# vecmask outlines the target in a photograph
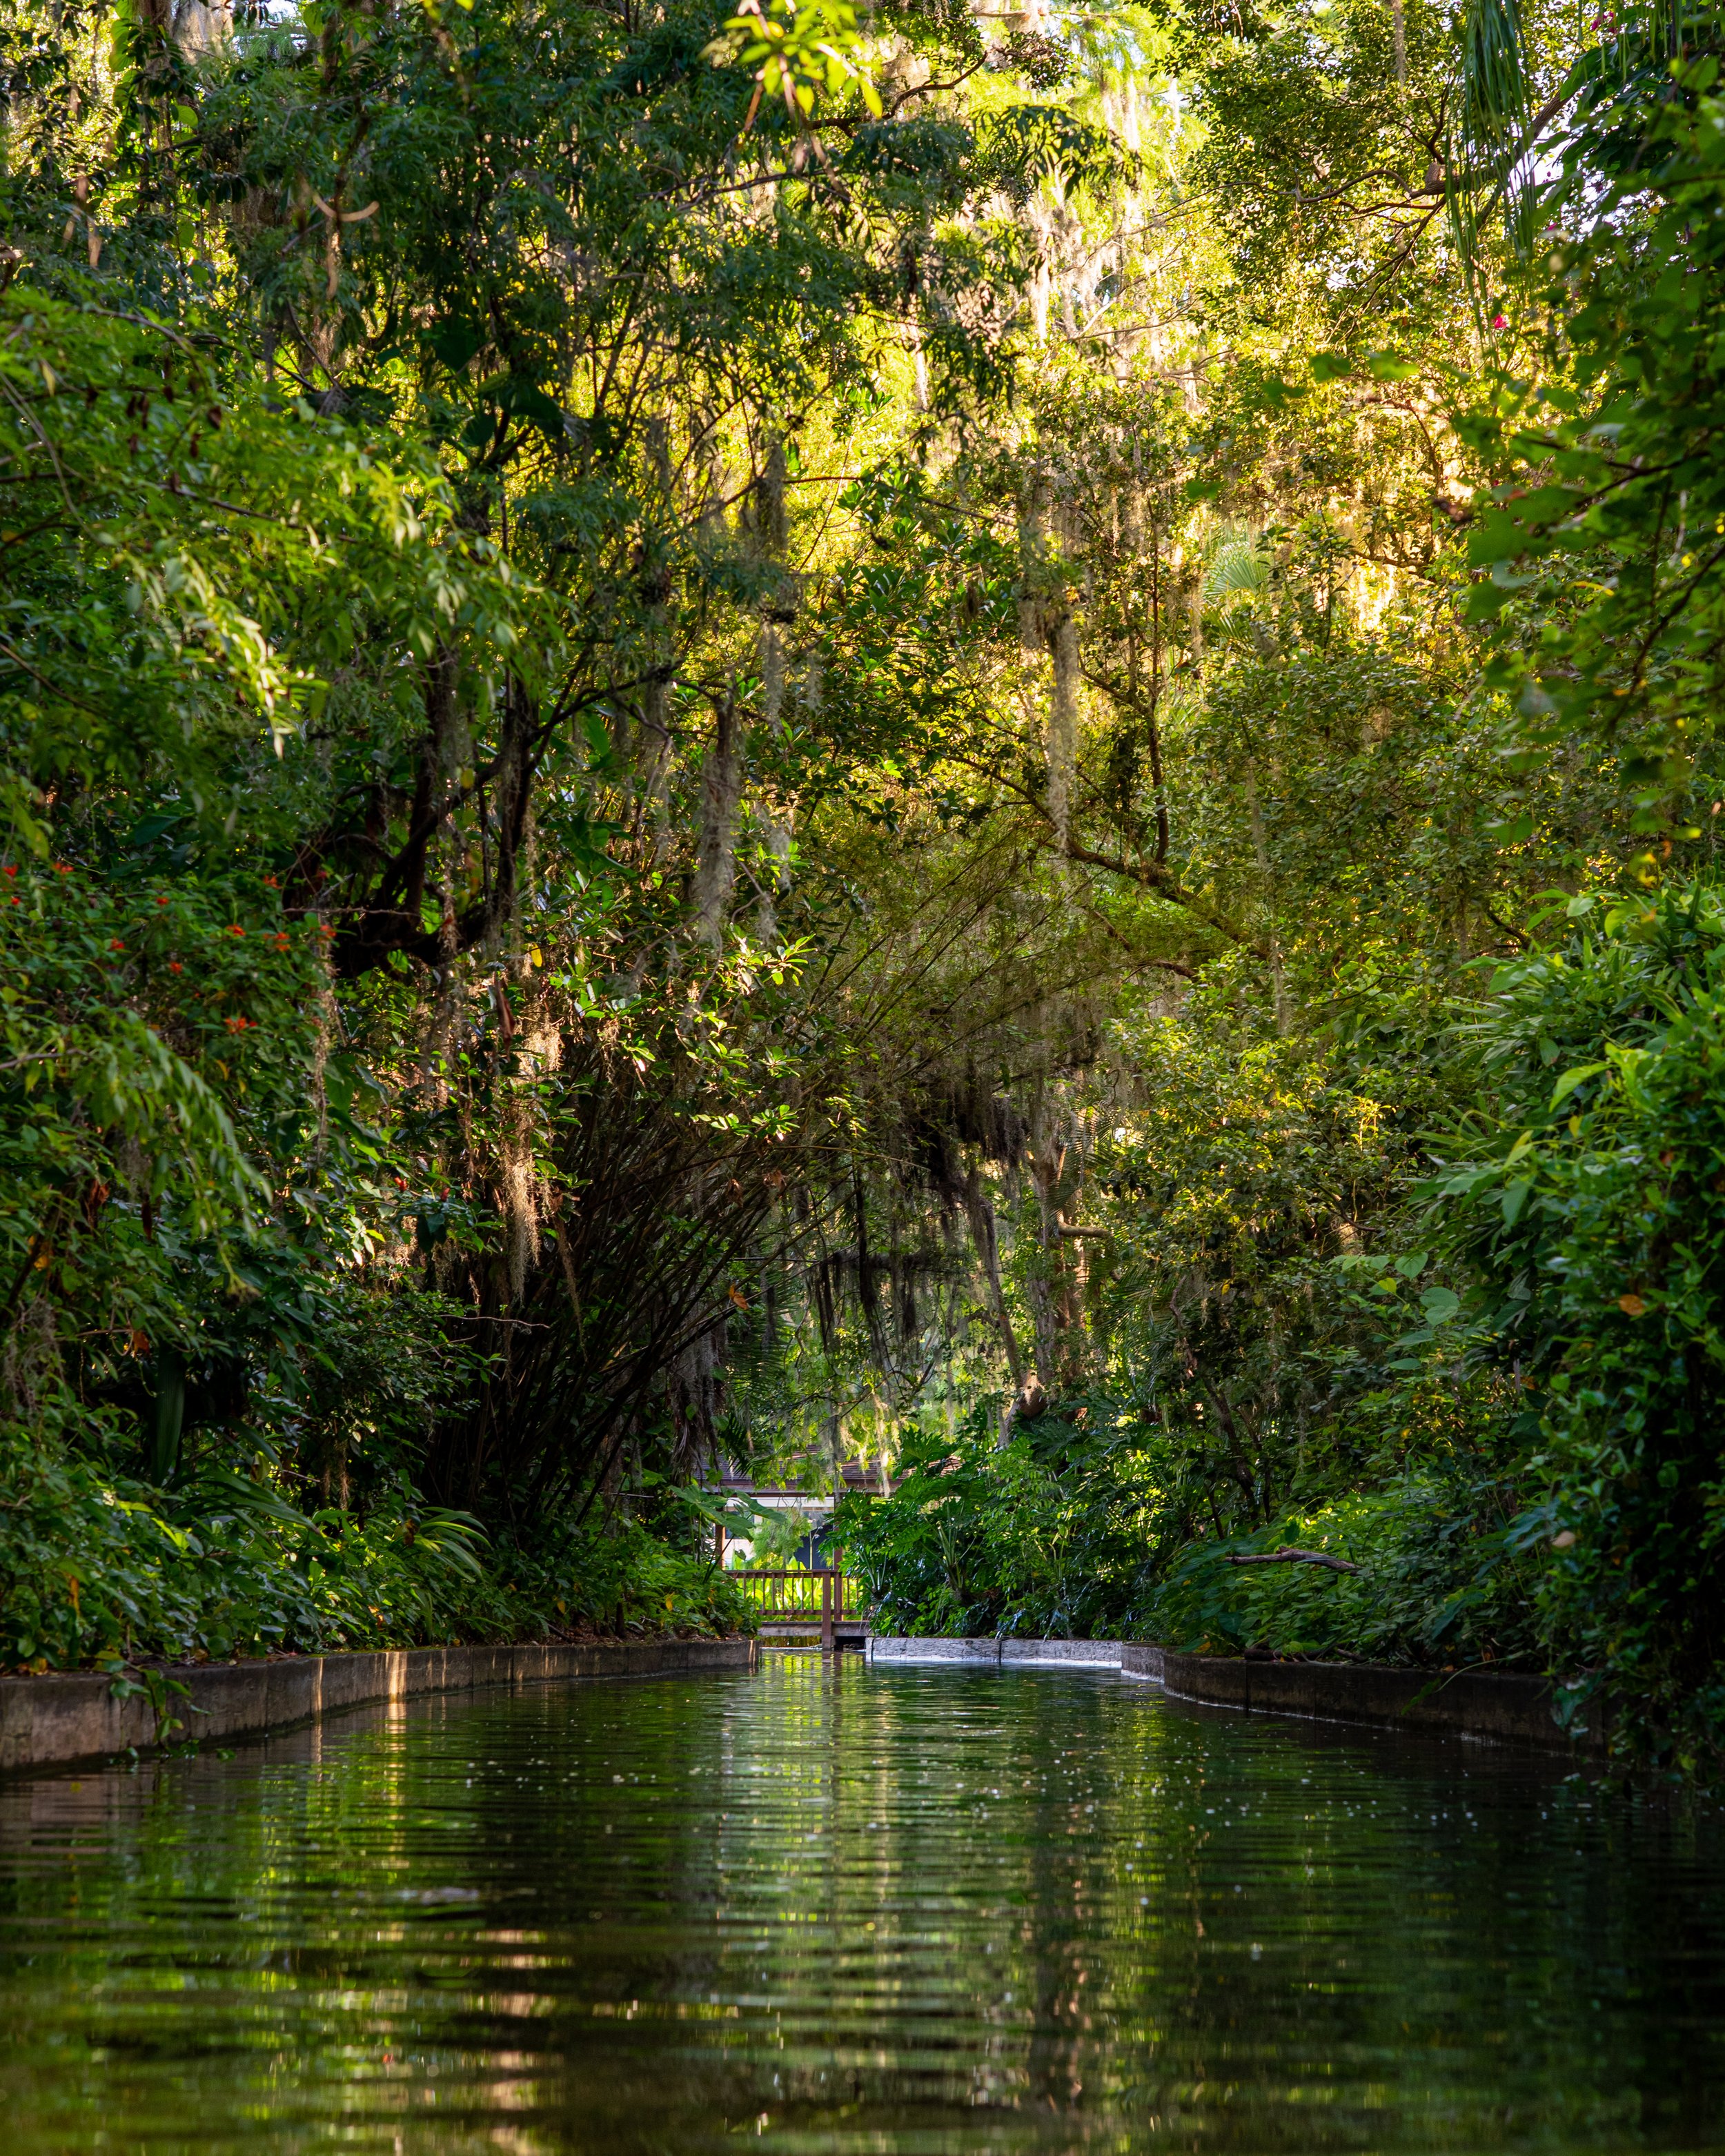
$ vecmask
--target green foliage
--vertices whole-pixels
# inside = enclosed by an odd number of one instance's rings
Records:
[[[879,120],[883,110],[879,92],[859,59],[855,11],[842,0],[769,0],[764,10],[753,0],[725,24],[726,38],[707,49],[716,64],[733,63],[754,69],[762,95],[782,98],[793,120],[808,118],[821,90],[837,95],[854,83],[867,110]],[[752,103],[746,126],[752,121],[757,105]]]
[[[7,1224],[7,1274],[57,1240],[46,1215],[72,1200],[98,1211],[131,1164],[139,1219],[173,1187],[193,1235],[247,1226],[270,1190],[235,1132],[235,1116],[266,1122],[291,1111],[311,1040],[303,1004],[321,971],[321,953],[304,924],[285,925],[272,893],[246,879],[214,878],[206,886],[175,872],[167,848],[143,845],[112,864],[6,862],[0,921],[9,1137],[7,1195],[18,1212]]]
[[[1625,1698],[1624,1732],[1705,1764],[1716,1712],[1714,1153],[1718,639],[1719,36],[1637,12],[1594,33],[1541,0],[1135,9],[1034,33],[924,1],[614,11],[574,0],[254,16],[206,52],[181,22],[0,0],[7,133],[0,268],[0,1285],[10,1653],[28,1661],[726,1618],[702,1552],[727,1465],[817,1488],[901,1471],[896,1496],[847,1500],[846,1541],[891,1621],[948,1630],[1136,1630],[1212,1647],[1540,1664]],[[1295,1543],[1360,1568],[1249,1564]]]
[[[821,639],[796,628],[825,592],[793,548],[819,539],[836,496],[793,490],[892,405],[891,357],[911,326],[936,400],[954,412],[1004,386],[1016,244],[986,244],[1001,190],[1021,203],[1049,168],[1117,170],[1106,139],[1063,107],[1027,105],[1003,73],[987,110],[880,95],[848,9],[818,6],[737,17],[742,66],[699,8],[640,22],[568,0],[549,11],[487,0],[470,9],[244,20],[231,44],[194,53],[176,24],[128,13],[114,43],[94,11],[0,8],[8,124],[0,275],[0,465],[8,501],[0,628],[0,1417],[40,1531],[38,1571],[111,1491],[137,1534],[102,1560],[141,1652],[350,1637],[482,1614],[492,1588],[460,1566],[459,1527],[427,1542],[467,1584],[426,1601],[391,1554],[427,1503],[485,1519],[500,1551],[519,1518],[539,1522],[517,1585],[588,1614],[707,1606],[644,1528],[579,1536],[579,1579],[545,1551],[716,1459],[711,1342],[765,1241],[793,1175],[825,1198],[826,1149],[850,1116],[854,1036],[803,985],[842,901],[792,886],[798,817],[876,782],[869,765],[917,733],[901,698],[862,729],[821,711]],[[920,64],[983,59],[977,25],[944,9],[906,8],[890,33]],[[42,1654],[107,1652],[113,1610],[87,1635],[31,1617]],[[900,593],[861,647],[865,662],[899,636]]]
[[[530,1539],[490,1538],[471,1515],[424,1505],[403,1485],[360,1517],[331,1507],[301,1514],[270,1482],[207,1466],[169,1493],[13,1440],[3,1466],[8,1501],[0,1513],[0,1667],[120,1666],[148,1657],[186,1660],[439,1643],[450,1640],[566,1636],[578,1628],[609,1634],[748,1630],[745,1602],[705,1555],[626,1522],[614,1533],[561,1526]]]
[[[1702,886],[1650,901],[1582,896],[1570,902],[1566,939],[1500,972],[1476,1036],[1489,1111],[1464,1132],[1467,1152],[1433,1188],[1442,1231],[1478,1281],[1471,1319],[1480,1353],[1513,1368],[1525,1394],[1523,1539],[1539,1547],[1538,1613],[1548,1653],[1571,1680],[1578,1710],[1603,1691],[1620,1697],[1625,1741],[1689,1767],[1714,1758],[1725,1644],[1716,1626],[1724,1499],[1717,1443],[1725,1383],[1719,1310],[1725,1235],[1725,917],[1717,892]]]
[[[350,649],[359,623],[405,656],[427,657],[444,638],[475,630],[514,650],[517,605],[506,567],[456,526],[456,505],[432,465],[398,444],[387,459],[360,435],[300,404],[284,412],[218,364],[208,331],[197,336],[93,300],[75,307],[19,285],[0,295],[0,463],[9,488],[6,598],[0,616],[0,791],[9,820],[36,853],[50,850],[39,807],[46,793],[169,786],[182,814],[231,832],[252,774],[251,745],[274,748],[323,708],[328,673]]]
[[[947,1455],[909,1454],[906,1477],[890,1499],[848,1497],[839,1518],[848,1563],[867,1584],[880,1628],[914,1634],[1147,1638],[1192,1652],[1244,1651],[1456,1665],[1523,1661],[1538,1651],[1529,1610],[1523,1523],[1505,1508],[1513,1493],[1480,1472],[1425,1465],[1375,1486],[1278,1508],[1255,1532],[1194,1539],[1189,1510],[1201,1484],[1183,1448],[1141,1416],[1125,1421],[1106,1402],[1089,1401],[1022,1425],[1005,1448],[996,1449],[988,1417],[975,1419]],[[1357,1568],[1349,1573],[1299,1563],[1240,1563],[1288,1548],[1328,1554]]]
[[[986,1409],[968,1419],[950,1450],[936,1452],[930,1440],[907,1449],[901,1463],[906,1477],[890,1499],[849,1496],[839,1509],[837,1529],[849,1568],[862,1579],[873,1601],[876,1629],[937,1634],[1093,1636],[1119,1633],[1143,1587],[1153,1502],[1137,1487],[1133,1431],[1110,1419],[1095,1435],[1064,1421],[1032,1424],[996,1450],[994,1418]]]
[[[1540,1641],[1531,1619],[1524,1528],[1504,1507],[1514,1491],[1491,1478],[1467,1481],[1425,1461],[1401,1477],[1288,1511],[1253,1537],[1194,1543],[1158,1582],[1140,1618],[1140,1629],[1155,1639],[1193,1652],[1228,1652],[1255,1648],[1281,1655],[1433,1665],[1451,1667],[1538,1661]],[[1235,1561],[1292,1548],[1336,1556],[1358,1568],[1350,1573],[1296,1561],[1247,1564]]]
[[[1272,13],[1255,8],[1197,11],[1184,38],[1206,134],[1194,160],[1195,175],[1214,199],[1238,285],[1216,295],[1224,306],[1263,320],[1300,301],[1299,287],[1321,279],[1329,287],[1320,304],[1347,321],[1363,301],[1404,303],[1442,196],[1428,178],[1431,156],[1420,122],[1450,69],[1447,25],[1436,10],[1412,0],[1391,11],[1371,0],[1346,0]],[[1391,203],[1406,203],[1414,213],[1393,220],[1386,213]]]
[[[1468,561],[1491,573],[1475,586],[1468,615],[1506,624],[1491,678],[1520,696],[1530,762],[1574,728],[1599,729],[1624,743],[1643,829],[1687,826],[1696,760],[1713,740],[1725,641],[1725,502],[1717,449],[1725,396],[1720,360],[1725,264],[1719,210],[1725,196],[1725,105],[1717,90],[1721,46],[1717,14],[1703,10],[1675,46],[1665,10],[1648,8],[1610,18],[1610,40],[1579,59],[1570,80],[1571,116],[1546,154],[1558,167],[1539,213],[1548,219],[1499,321],[1509,346],[1489,374],[1489,397],[1462,424],[1499,483],[1479,498]]]
[[[1111,1227],[1108,1254],[1091,1286],[1098,1314],[1147,1404],[1183,1439],[1188,1517],[1200,1505],[1213,1521],[1255,1525],[1327,1464],[1344,1473],[1375,1451],[1375,1441],[1337,1409],[1359,1384],[1355,1366],[1366,1331],[1331,1261],[1394,1216],[1409,1152],[1406,1091],[1358,1063],[1348,1070],[1304,1044],[1259,1041],[1242,1050],[1218,1050],[1201,1024],[1168,1021],[1123,1034],[1132,1060],[1158,1077],[1148,1099],[1127,1108],[1099,1147],[1094,1215]]]

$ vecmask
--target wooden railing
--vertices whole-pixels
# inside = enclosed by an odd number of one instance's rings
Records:
[[[745,1569],[729,1575],[742,1589],[762,1626],[819,1624],[823,1651],[832,1650],[837,1625],[860,1623],[864,1614],[860,1584],[837,1569],[812,1570]]]

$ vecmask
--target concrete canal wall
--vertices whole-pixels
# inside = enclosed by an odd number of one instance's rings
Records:
[[[996,1666],[1032,1665],[1111,1668],[1163,1685],[1169,1696],[1212,1706],[1401,1729],[1440,1732],[1589,1753],[1604,1752],[1607,1731],[1601,1717],[1579,1738],[1570,1738],[1554,1722],[1552,1687],[1543,1678],[1471,1671],[1449,1675],[1381,1666],[1271,1661],[1182,1654],[1144,1642],[876,1638],[867,1643],[870,1660],[882,1664],[957,1663]]]
[[[753,1641],[698,1640],[566,1645],[481,1645],[289,1657],[276,1661],[167,1666],[153,1689],[115,1697],[115,1680],[103,1674],[54,1673],[0,1680],[0,1770],[98,1760],[169,1743],[249,1737],[290,1727],[342,1708],[490,1686],[752,1669],[757,1656]],[[163,1730],[164,1715],[181,1727]]]
[[[277,1661],[166,1667],[152,1686],[119,1698],[107,1675],[64,1672],[0,1680],[0,1771],[95,1761],[167,1743],[239,1738],[291,1727],[346,1707],[493,1686],[746,1670],[756,1667],[759,1649],[752,1640],[665,1640],[612,1644],[484,1645],[282,1658]],[[1180,1654],[1142,1641],[873,1638],[865,1645],[871,1663],[1114,1670],[1163,1685],[1170,1696],[1210,1706],[1598,1753],[1605,1748],[1603,1725],[1571,1739],[1555,1725],[1549,1684],[1534,1677],[1467,1672],[1450,1676],[1376,1666],[1271,1661]]]
[[[993,1665],[1042,1664],[1076,1667],[1122,1668],[1123,1645],[1121,1641],[999,1639],[907,1638],[877,1636],[866,1640],[866,1653],[870,1661],[919,1663],[977,1663]]]

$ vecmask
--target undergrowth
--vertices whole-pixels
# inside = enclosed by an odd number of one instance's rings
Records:
[[[483,1640],[747,1631],[752,1622],[738,1590],[697,1548],[630,1519],[552,1519],[530,1534],[490,1537],[471,1515],[424,1506],[404,1481],[360,1514],[331,1508],[301,1512],[267,1482],[208,1468],[175,1489],[158,1489],[47,1447],[14,1440],[0,1471],[0,1667],[20,1671],[111,1666],[145,1659],[191,1660]]]
[[[1535,1652],[1523,1523],[1506,1490],[1481,1471],[1409,1467],[1369,1487],[1281,1507],[1250,1533],[1195,1535],[1192,1496],[1161,1434],[1088,1402],[1082,1419],[1049,1414],[995,1448],[991,1414],[974,1418],[952,1447],[907,1454],[906,1476],[889,1500],[855,1496],[846,1500],[841,1530],[849,1566],[865,1582],[878,1629],[915,1635],[1146,1638],[1187,1650],[1353,1656],[1373,1661],[1456,1665],[1522,1662]],[[1338,1558],[1350,1572],[1304,1563],[1239,1563],[1291,1547]]]

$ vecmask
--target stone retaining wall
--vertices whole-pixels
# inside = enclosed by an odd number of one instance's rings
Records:
[[[171,1666],[162,1672],[169,1685],[165,1711],[183,1727],[167,1732],[170,1743],[253,1736],[305,1722],[341,1708],[492,1685],[749,1669],[756,1665],[753,1641],[706,1640],[572,1645],[480,1645],[292,1657],[278,1661]],[[100,1674],[53,1673],[0,1680],[0,1770],[90,1761],[154,1748],[162,1738],[157,1708],[144,1692],[116,1700],[110,1677]]]
[[[1470,1671],[1450,1676],[1381,1666],[1270,1661],[1182,1654],[1145,1642],[968,1640],[877,1638],[868,1641],[869,1660],[882,1663],[962,1663],[996,1666],[1029,1664],[1113,1668],[1163,1685],[1169,1696],[1209,1705],[1329,1721],[1454,1734],[1596,1754],[1605,1749],[1607,1728],[1603,1717],[1575,1738],[1564,1734],[1553,1719],[1551,1686],[1543,1678]]]

